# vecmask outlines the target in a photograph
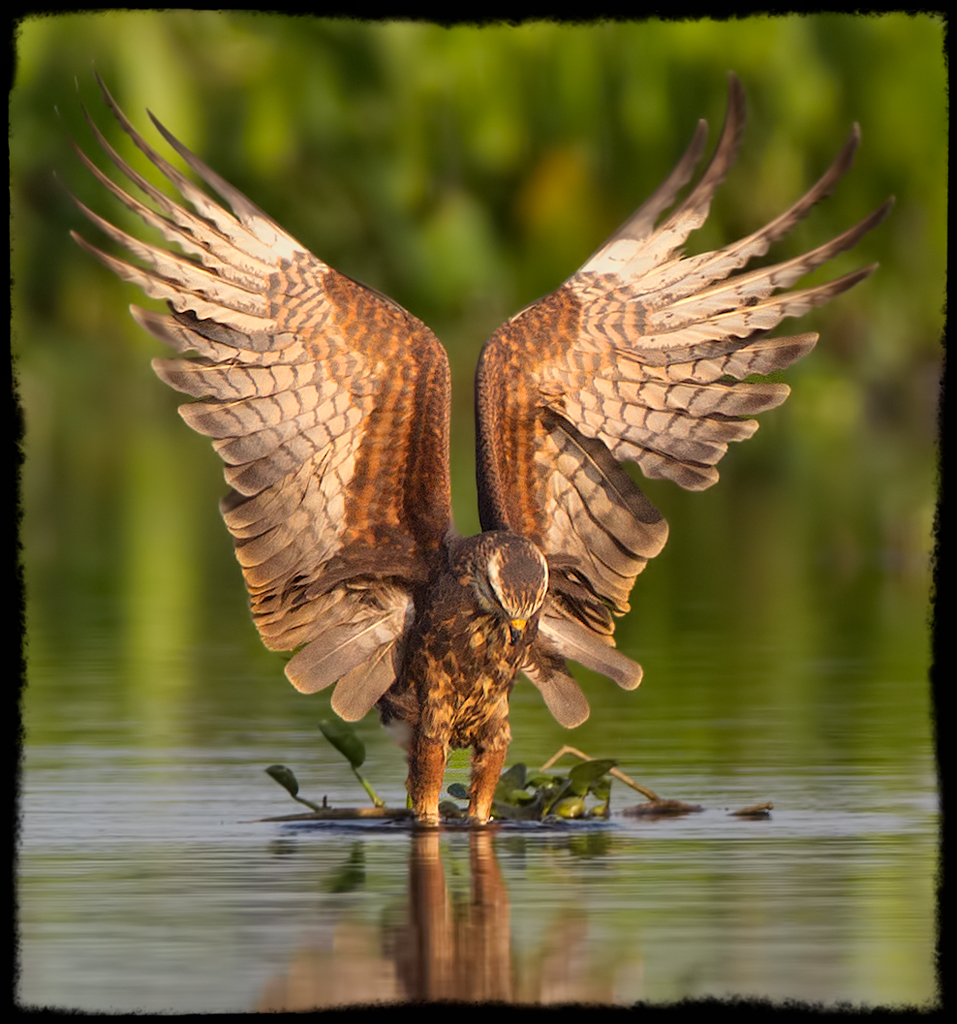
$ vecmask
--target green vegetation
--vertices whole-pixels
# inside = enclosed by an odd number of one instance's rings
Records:
[[[558,822],[579,819],[608,819],[611,814],[611,789],[613,777],[645,796],[646,802],[623,810],[624,815],[649,817],[673,816],[704,810],[701,806],[674,800],[664,800],[622,773],[613,759],[593,759],[566,744],[538,771],[529,771],[524,763],[517,763],[504,770],[497,785],[492,807],[492,819],[499,821],[533,821]],[[299,782],[293,771],[285,765],[273,764],[265,771],[296,800],[310,808],[312,812],[267,819],[273,821],[308,820],[343,820],[373,818],[403,818],[412,815],[409,809],[388,808],[357,769],[365,760],[365,746],[347,722],[324,720],[318,725],[326,739],[347,761],[373,803],[373,808],[331,807],[324,796],[321,806],[299,795]],[[445,822],[465,820],[467,816],[464,808],[452,800],[444,800],[438,807]],[[569,752],[580,759],[565,775],[549,770],[553,764]],[[765,803],[733,812],[736,816],[767,817],[773,805]],[[454,800],[468,802],[468,790],[460,783],[452,783],[446,791]]]
[[[825,308],[784,326],[822,332],[816,351],[784,375],[793,396],[721,463],[722,482],[702,495],[641,481],[671,525],[671,541],[639,579],[617,643],[647,669],[640,693],[624,696],[582,673],[594,714],[575,736],[581,748],[630,755],[636,746],[677,728],[685,707],[701,710],[674,738],[689,764],[747,763],[760,743],[829,760],[879,763],[901,751],[917,765],[928,751],[927,620],[946,239],[947,123],[942,19],[902,14],[801,16],[734,20],[459,27],[188,11],[113,11],[28,18],[18,28],[10,118],[13,340],[17,385],[26,425],[22,532],[31,679],[27,708],[31,743],[71,742],[80,732],[146,744],[215,743],[224,707],[250,722],[323,714],[325,695],[303,700],[283,682],[280,659],[263,649],[249,620],[241,579],[216,504],[224,490],[219,459],[174,413],[179,398],[154,380],[148,360],[166,354],[125,313],[142,296],[81,252],[68,236],[73,228],[98,241],[66,192],[126,225],[125,213],[77,162],[67,136],[92,149],[81,101],[126,158],[145,168],[106,112],[93,81],[94,66],[137,125],[155,142],[146,106],[195,152],[331,265],[390,294],[436,330],[449,352],[454,379],[452,476],[457,527],[464,535],[477,529],[469,396],[478,347],[502,320],[567,277],[662,180],[705,115],[714,141],[724,114],[727,70],[736,70],[747,92],[748,122],[738,163],[718,192],[708,224],[688,240],[691,252],[738,237],[778,214],[827,167],[856,120],[864,136],[854,167],[835,193],[768,256],[781,259],[831,238],[895,193],[898,201],[889,219],[819,277],[880,261],[876,275]],[[530,686],[520,683],[513,699],[514,756],[536,765],[565,740]],[[108,676],[117,689],[105,715],[89,714],[93,683]],[[746,740],[749,709],[775,708],[775,724]],[[848,683],[834,677],[840,665],[858,666]]]

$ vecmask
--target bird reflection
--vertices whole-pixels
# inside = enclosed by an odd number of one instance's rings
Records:
[[[409,922],[396,938],[396,962],[407,999],[463,999],[471,1001],[511,1001],[513,993],[510,950],[509,898],[488,831],[474,831],[470,837],[470,896],[466,907],[452,907],[439,850],[439,832],[415,833],[410,863]]]
[[[379,1003],[452,1000],[485,1003],[614,1002],[614,968],[592,972],[587,953],[587,919],[575,910],[550,928],[544,947],[519,960],[511,950],[509,894],[495,854],[495,831],[473,830],[469,836],[469,891],[467,899],[450,894],[440,850],[440,840],[447,843],[447,834],[430,830],[413,833],[409,858],[408,903],[401,923],[376,926],[343,919],[337,923],[331,948],[300,950],[284,976],[269,979],[256,1006],[259,1011],[300,1010],[322,1007]]]

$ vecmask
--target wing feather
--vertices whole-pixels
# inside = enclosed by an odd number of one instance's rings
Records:
[[[668,526],[618,462],[635,462],[648,478],[668,478],[693,491],[709,487],[718,479],[717,465],[730,443],[752,436],[758,424],[751,416],[781,404],[790,392],[785,384],[744,380],[789,366],[813,348],[818,335],[767,336],[784,318],[799,316],[841,293],[874,272],[875,264],[809,288],[785,291],[805,275],[850,248],[888,214],[892,200],[837,237],[800,256],[750,271],[741,270],[802,220],[850,168],[861,134],[856,124],[834,162],[810,190],[768,225],[719,250],[685,257],[680,250],[690,233],[705,223],[715,190],[735,160],[746,116],[741,83],[731,75],[727,116],[716,150],[701,179],[671,213],[665,213],[689,179],[703,149],[705,130],[701,122],[686,153],[664,184],[562,287],[513,316],[485,343],[476,378],[477,468],[481,521],[484,529],[512,529],[540,544],[550,562],[550,588],[538,643],[609,676],[624,686],[637,685],[641,669],[617,654],[609,655],[613,614],[623,614],[636,576],[665,543]],[[533,680],[545,693],[551,673],[559,681],[562,668],[543,655]]]
[[[540,691],[548,709],[559,723],[566,728],[575,728],[588,718],[590,710],[587,700],[578,683],[563,670],[564,660],[556,654],[543,663],[539,649],[536,649],[534,658],[523,666],[522,672]]]
[[[131,307],[140,325],[186,358],[154,360],[154,371],[170,386],[198,400],[180,407],[185,423],[212,440],[232,489],[220,506],[249,590],[253,616],[268,647],[301,650],[288,663],[287,676],[307,693],[341,681],[332,705],[348,718],[360,717],[392,682],[412,615],[411,589],[435,576],[451,521],[448,467],[449,371],[445,351],[427,328],[391,300],[330,269],[182,145],[150,114],[161,135],[188,165],[230,207],[229,211],[164,159],[138,133],[100,82],[104,98],[128,136],[192,209],[165,195],[119,156],[85,112],[95,138],[120,173],[143,192],[151,206],[132,196],[74,146],[85,166],[113,196],[184,255],[138,240],[78,202],[79,209],[114,243],[132,254],[135,264],[103,252],[75,234],[76,241],[124,279],[169,306],[166,314]]]

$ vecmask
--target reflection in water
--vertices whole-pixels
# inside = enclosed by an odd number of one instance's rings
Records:
[[[513,962],[510,940],[510,899],[494,849],[494,830],[473,830],[469,836],[469,900],[450,897],[440,852],[440,830],[414,832],[410,851],[408,901],[403,925],[378,927],[346,920],[337,925],[331,950],[303,950],[297,954],[286,975],[267,982],[257,1007],[258,1011],[297,1010],[340,1005],[429,1000],[532,1002],[614,1002],[613,977],[591,979],[586,969],[586,920],[572,910],[559,925],[549,929],[543,948],[519,965]]]
[[[394,951],[406,999],[511,1000],[512,984],[510,961],[509,898],[492,845],[492,835],[486,830],[473,832],[469,843],[470,897],[466,907],[453,906],[448,893],[439,847],[439,831],[415,834],[409,864],[409,908],[407,925],[395,936]]]
[[[922,776],[837,768],[758,777],[746,772],[719,785],[703,775],[661,778],[661,790],[704,799],[703,813],[653,822],[621,816],[611,822],[550,827],[507,823],[481,835],[459,829],[417,836],[404,826],[311,824],[279,827],[233,819],[227,809],[251,806],[257,791],[241,782],[244,752],[234,748],[212,762],[207,753],[114,751],[90,749],[29,751],[18,884],[21,1004],[94,1012],[219,1012],[401,1002],[445,996],[460,1000],[508,997],[514,1004],[592,1003],[626,1005],[728,996],[876,1006],[926,1003],[934,998],[934,880],[937,869],[938,807],[930,759]],[[770,819],[745,821],[726,815],[718,797],[737,807],[759,793],[774,796],[776,810]]]

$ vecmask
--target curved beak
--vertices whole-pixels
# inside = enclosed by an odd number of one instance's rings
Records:
[[[509,621],[510,641],[512,645],[518,644],[524,634],[527,624],[527,620],[523,619],[514,619]]]

